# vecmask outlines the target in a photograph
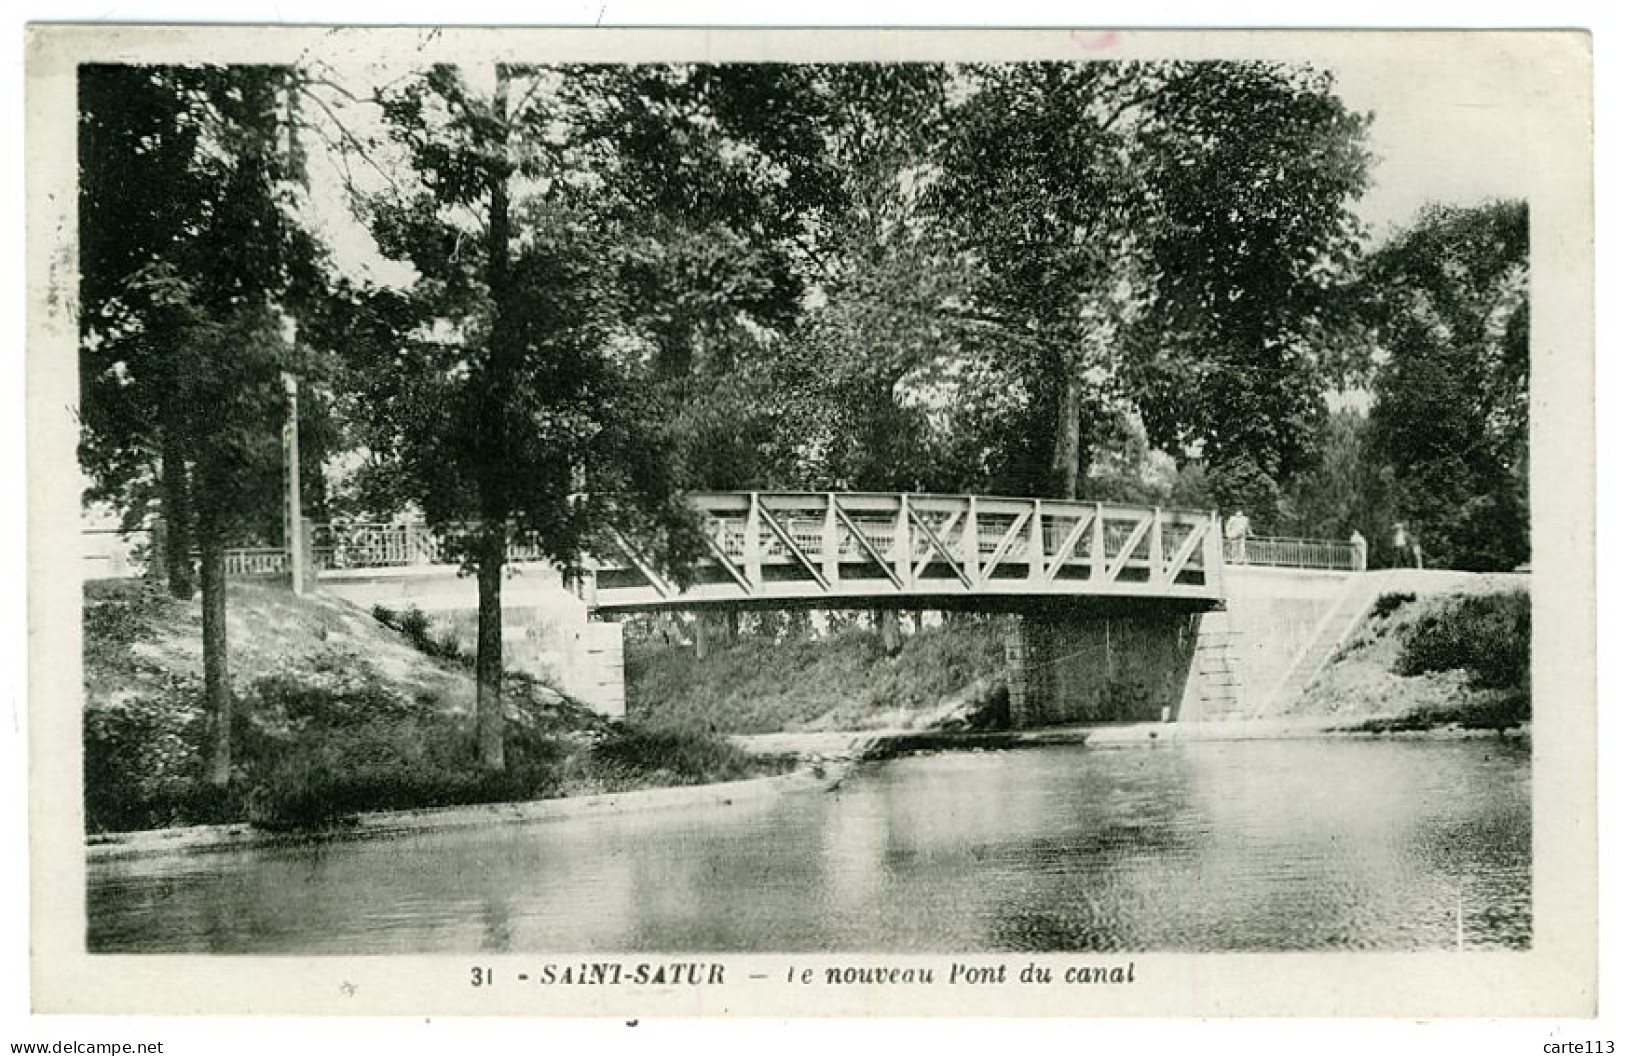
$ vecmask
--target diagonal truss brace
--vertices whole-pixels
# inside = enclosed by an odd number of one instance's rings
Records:
[[[1026,528],[1033,516],[1033,510],[1027,510],[1020,513],[1002,536],[994,550],[984,562],[976,587],[986,586],[992,579],[995,571],[1007,555],[1016,540]]]
[[[904,590],[903,585],[890,563],[878,553],[863,532],[858,528],[838,502],[834,502],[833,508],[837,518],[871,560],[880,567],[887,577],[899,591]]]
[[[757,508],[760,517],[826,593],[830,591],[830,584],[816,564],[811,560],[773,514],[764,505]]]
[[[925,535],[932,548],[942,555],[966,589],[972,589],[972,582],[961,566],[961,559],[950,550],[926,521],[911,507],[909,511],[909,516]],[[929,563],[929,557],[922,563],[922,568]]]
[[[1053,562],[1045,571],[1045,582],[1053,582],[1075,547],[1084,530],[1099,516],[1098,512],[1090,511],[1082,514],[1063,540],[1057,550]]]
[[[1160,581],[1166,584],[1172,584],[1184,569],[1211,525],[1206,521],[1195,526],[1162,570]]]

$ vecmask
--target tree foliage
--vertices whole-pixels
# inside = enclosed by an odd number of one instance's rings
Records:
[[[1266,523],[1273,512],[1272,491],[1308,465],[1328,383],[1352,317],[1344,289],[1359,248],[1360,228],[1351,208],[1366,185],[1365,119],[1344,108],[1329,73],[1271,63],[1199,62],[1172,66],[1148,103],[1143,135],[1147,161],[1145,238],[1152,292],[1132,343],[1130,384],[1155,442],[1174,450],[1197,448],[1208,463],[1221,504],[1246,503]]]
[[[82,463],[94,482],[91,497],[113,500],[135,524],[156,504],[170,533],[166,550],[171,590],[191,595],[190,543],[195,534],[202,560],[205,680],[213,735],[210,780],[223,786],[230,778],[230,692],[225,634],[224,550],[231,540],[279,533],[282,370],[298,370],[312,358],[294,350],[285,332],[287,320],[320,289],[318,249],[295,216],[299,162],[286,109],[291,70],[280,67],[174,67],[82,66],[79,74],[80,236],[82,256],[81,369]]]
[[[1473,208],[1433,207],[1365,262],[1364,281],[1373,335],[1385,358],[1377,368],[1372,424],[1373,454],[1394,471],[1397,513],[1418,536],[1430,564],[1474,570],[1511,568],[1529,559],[1528,449],[1529,407],[1528,209],[1524,202],[1500,201]]]
[[[1017,417],[1004,461],[1019,486],[1033,490],[1046,464],[1051,492],[1076,494],[1091,464],[1090,439],[1104,440],[1125,414],[1144,422],[1150,442],[1182,458],[1198,453],[1207,463],[1210,486],[1222,501],[1246,500],[1267,522],[1278,483],[1302,467],[1318,417],[1326,364],[1320,354],[1346,315],[1336,289],[1357,247],[1358,227],[1350,209],[1365,182],[1364,120],[1344,109],[1327,75],[1271,63],[1172,63],[1025,64],[973,70],[974,89],[953,113],[936,201],[977,275],[963,302],[1003,330],[994,368],[981,374],[1006,384],[1002,400]]]

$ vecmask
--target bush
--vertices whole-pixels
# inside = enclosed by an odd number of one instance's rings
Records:
[[[1396,670],[1404,676],[1436,671],[1463,670],[1477,688],[1529,690],[1531,633],[1529,594],[1521,591],[1460,597],[1421,617],[1405,634]]]
[[[1373,604],[1371,612],[1374,618],[1386,618],[1403,606],[1415,601],[1416,597],[1413,592],[1395,593],[1390,592],[1380,595]]]
[[[478,767],[473,716],[440,712],[431,701],[412,701],[386,688],[366,663],[355,661],[342,671],[317,669],[318,679],[268,678],[255,683],[245,714],[253,719],[238,737],[238,758],[249,819],[259,826],[283,831],[326,827],[361,812],[538,798],[560,794],[564,746],[537,722],[510,722],[504,771],[494,773]],[[509,703],[521,709],[529,703],[528,696]]]
[[[86,708],[83,721],[84,751],[83,783],[87,830],[114,831],[157,827],[191,820],[195,814],[205,723],[201,704],[203,696],[201,682],[191,678],[174,678],[159,692],[132,697],[108,706]]]
[[[247,799],[249,819],[258,826],[278,832],[328,828],[361,812],[537,798],[558,794],[557,753],[510,752],[509,767],[500,773],[483,770],[476,765],[472,730],[449,715],[435,718],[371,722],[303,737],[259,775]]]
[[[371,613],[379,622],[403,635],[414,648],[428,656],[466,668],[473,667],[474,659],[463,651],[459,637],[451,631],[435,636],[429,617],[414,605],[403,612],[397,612],[382,605],[375,605]]]

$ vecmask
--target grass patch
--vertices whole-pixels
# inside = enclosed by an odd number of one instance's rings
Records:
[[[1423,731],[1452,726],[1463,729],[1504,731],[1526,725],[1530,719],[1530,701],[1528,695],[1512,691],[1479,695],[1456,704],[1413,709],[1397,717],[1377,717],[1355,725],[1339,728],[1358,732],[1383,733]]]
[[[718,737],[686,731],[644,729],[636,726],[618,725],[592,747],[593,761],[610,775],[618,775],[630,782],[645,780],[651,773],[669,779],[669,784],[687,784],[744,779],[759,774],[765,769],[782,772],[794,762],[788,759],[755,756]]]

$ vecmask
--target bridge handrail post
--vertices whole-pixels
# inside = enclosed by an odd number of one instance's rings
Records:
[[[912,562],[913,548],[908,493],[899,493],[899,504],[894,535],[892,556],[897,577],[905,591],[912,583]]]
[[[1223,533],[1218,511],[1214,510],[1209,512],[1204,545],[1204,578],[1209,584],[1222,592],[1225,560]]]
[[[1104,505],[1098,502],[1094,504],[1093,521],[1091,526],[1090,575],[1091,580],[1098,583],[1105,580],[1107,569],[1105,542],[1105,530]],[[1057,555],[1057,563],[1062,559],[1062,555]]]
[[[750,495],[746,513],[743,546],[743,563],[746,577],[754,589],[759,589],[763,583],[760,538],[760,494],[754,491]]]
[[[1043,509],[1043,501],[1035,497],[1032,501],[1029,530],[1028,567],[1028,581],[1035,584],[1042,581],[1045,567]]]
[[[968,498],[968,505],[962,530],[961,541],[965,576],[972,585],[980,580],[980,534],[977,516],[977,497],[971,494]]]
[[[1150,538],[1148,546],[1148,583],[1162,583],[1164,562],[1163,545],[1163,519],[1162,510],[1159,506],[1153,508],[1151,516]]]
[[[826,504],[823,523],[821,546],[821,561],[826,580],[833,586],[840,578],[840,540],[836,509],[836,493],[830,492],[824,495]]]

